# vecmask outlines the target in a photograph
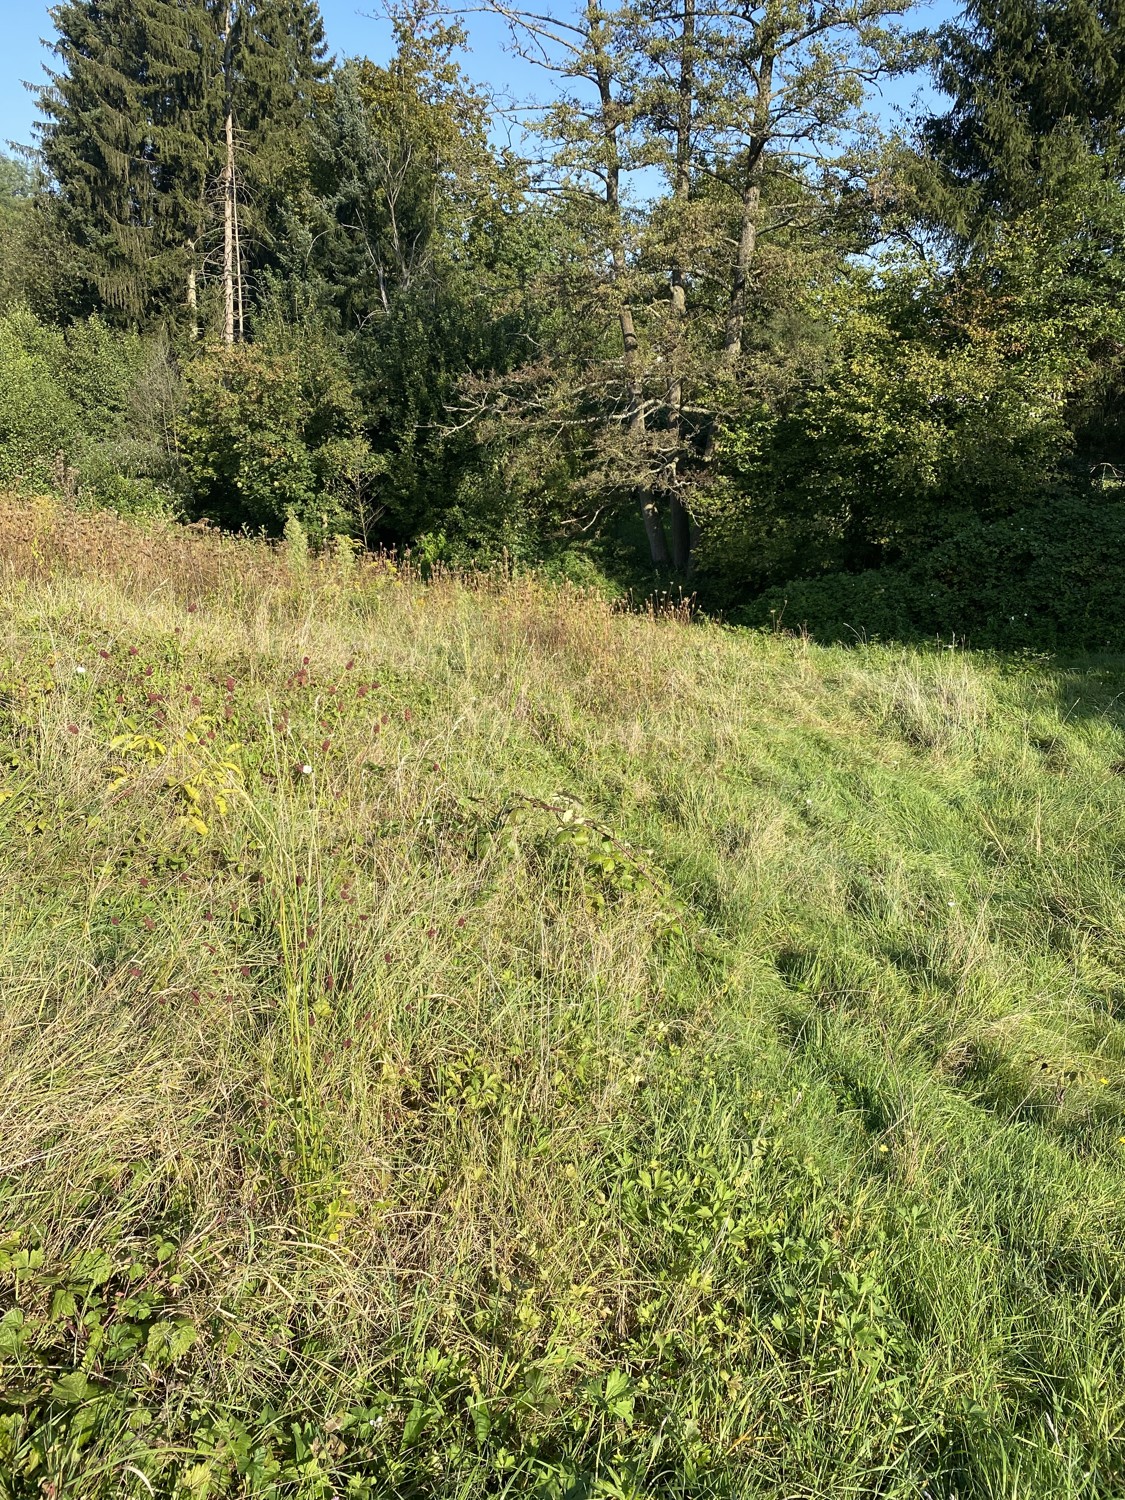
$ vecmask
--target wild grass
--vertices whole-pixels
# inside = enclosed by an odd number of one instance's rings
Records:
[[[1108,1497],[1125,1493],[1125,1027],[1123,665],[864,648],[822,650],[798,640],[612,613],[600,602],[524,580],[428,583],[352,558],[290,566],[283,552],[91,518],[77,543],[64,515],[0,508],[0,1488],[5,1500],[239,1496]]]

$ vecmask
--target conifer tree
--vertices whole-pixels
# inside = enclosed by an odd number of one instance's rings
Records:
[[[1099,162],[1111,177],[1120,177],[1122,162],[1120,142],[1125,115],[1125,7],[1117,0],[970,0],[963,17],[940,30],[936,81],[953,102],[948,112],[924,122],[923,138],[945,181],[935,186],[941,206],[957,231],[971,236],[999,218],[1016,216],[1050,199],[1058,200],[1084,181]]]
[[[58,189],[64,221],[86,273],[107,310],[124,320],[139,321],[175,297],[182,302],[191,279],[192,247],[200,229],[208,164],[206,120],[214,60],[209,19],[203,0],[65,0],[51,12],[59,36],[53,47],[60,64],[38,96],[44,120],[39,127],[42,158]]]
[[[244,271],[268,258],[282,202],[301,178],[313,91],[328,75],[322,23],[316,0],[64,0],[51,11],[58,35],[53,48],[60,63],[39,95],[41,157],[57,188],[64,220],[86,274],[107,311],[124,321],[143,322],[185,307],[195,323],[199,279],[222,265],[226,303],[244,293]],[[229,253],[232,245],[245,245],[243,258]]]
[[[221,45],[221,157],[223,337],[229,344],[245,332],[246,278],[253,269],[272,260],[286,201],[293,195],[306,172],[310,125],[315,91],[331,72],[317,0],[219,0],[215,15]]]

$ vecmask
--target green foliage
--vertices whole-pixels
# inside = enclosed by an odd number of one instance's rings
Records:
[[[48,489],[57,477],[58,455],[72,451],[81,431],[78,412],[47,360],[28,346],[25,338],[26,320],[7,316],[0,320],[0,482],[11,488],[21,483],[33,488]]]
[[[814,289],[810,302],[831,337],[808,364],[805,379],[728,426],[720,443],[720,480],[697,507],[704,527],[700,567],[719,582],[720,596],[729,605],[745,590],[804,573],[853,571],[920,555],[974,522],[1010,513],[1055,489],[1069,469],[1072,429],[1067,407],[1088,379],[1082,325],[1093,308],[1050,299],[1061,283],[1028,240],[995,254],[990,264],[952,276],[887,266],[876,279],[856,276],[827,290]]]
[[[1081,495],[1063,493],[995,520],[973,515],[933,540],[924,553],[892,566],[852,574],[834,573],[775,586],[735,613],[745,623],[808,629],[819,640],[944,638],[985,646],[1122,652],[1125,648],[1125,604],[1120,583],[1125,573],[1125,508],[1113,489]]]
[[[313,345],[271,353],[267,347],[222,349],[200,357],[186,369],[187,397],[179,443],[197,512],[231,529],[247,527],[280,534],[290,513],[318,540],[353,521],[355,497],[368,470],[368,452],[360,431],[360,413],[349,382],[328,351]]]
[[[1113,181],[1120,170],[1120,128],[1125,117],[1120,14],[1098,0],[1026,1],[1015,5],[996,0],[973,0],[956,20],[945,22],[938,34],[937,82],[952,103],[947,113],[926,118],[921,132],[929,155],[939,170],[937,204],[955,230],[973,237],[987,233],[990,226],[1047,202],[1062,203],[1089,178],[1091,168]]]
[[[40,323],[25,307],[15,307],[0,318],[0,483],[59,492],[124,512],[168,510],[175,505],[178,475],[169,436],[179,395],[167,347],[109,329],[97,316],[63,330]]]

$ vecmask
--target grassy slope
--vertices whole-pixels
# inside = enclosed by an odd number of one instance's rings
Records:
[[[1121,668],[1078,669],[872,648],[851,651],[610,614],[597,604],[517,586],[489,591],[405,583],[375,569],[300,585],[254,552],[132,543],[123,527],[52,568],[58,534],[9,510],[0,523],[0,973],[0,1496],[186,1496],[1115,1496],[1125,1491],[1123,914]]]

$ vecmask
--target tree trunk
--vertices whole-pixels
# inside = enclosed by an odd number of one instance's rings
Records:
[[[683,9],[673,192],[677,214],[675,219],[676,233],[671,274],[672,343],[670,352],[673,368],[673,377],[668,394],[669,422],[676,434],[676,449],[667,472],[673,567],[679,574],[686,574],[690,570],[692,543],[690,519],[680,494],[682,458],[687,437],[683,411],[682,341],[686,314],[686,287],[682,251],[680,214],[687,208],[691,185],[692,115],[694,95],[695,0],[683,0]]]
[[[638,377],[638,343],[632,309],[625,294],[624,283],[627,270],[620,200],[620,181],[621,167],[618,139],[618,108],[613,96],[611,63],[606,47],[607,24],[597,0],[587,0],[586,11],[587,34],[595,55],[595,71],[600,104],[605,160],[604,165],[605,201],[610,214],[611,254],[614,281],[620,296],[618,319],[622,340],[628,407],[627,427],[632,456],[639,457],[644,453],[646,427]],[[637,486],[636,498],[644,524],[653,567],[666,567],[668,563],[667,545],[658,505],[649,485]]]
[[[232,198],[234,246],[235,305],[235,327],[237,340],[242,341],[245,336],[243,293],[243,271],[239,223],[237,183],[234,173],[234,160],[232,155]]]
[[[733,372],[740,360],[746,315],[747,292],[751,270],[756,255],[761,209],[761,187],[760,164],[770,132],[774,55],[767,52],[759,63],[753,111],[754,132],[746,163],[740,202],[740,232],[732,278],[721,365],[726,372]]]
[[[228,346],[233,345],[235,337],[235,249],[234,146],[233,115],[228,105],[225,121],[226,145],[226,157],[223,177],[224,199],[223,280],[223,342]]]
[[[734,371],[741,355],[743,334],[746,317],[746,296],[750,273],[757,247],[761,191],[757,173],[752,170],[748,175],[741,199],[740,234],[732,280],[721,363],[724,370]]]
[[[233,88],[233,20],[231,0],[227,0],[223,14],[224,45],[223,58],[225,97],[224,123],[225,139],[225,157],[223,175],[223,343],[232,347],[236,336],[236,277],[238,256],[237,233],[237,191]],[[238,301],[241,297],[241,278],[238,274]]]
[[[195,241],[189,241],[187,247],[189,259],[186,292],[186,304],[188,309],[189,319],[190,336],[193,341],[199,339],[197,274],[195,258]]]
[[[645,439],[645,422],[636,377],[638,344],[631,306],[623,302],[619,311],[619,325],[621,330],[629,406],[628,428],[632,447],[638,452],[643,450]],[[637,491],[637,501],[643,521],[654,567],[667,567],[669,560],[663,523],[657,501],[648,487],[640,486]],[[615,272],[620,280],[625,268],[623,248],[615,247],[613,256]]]

